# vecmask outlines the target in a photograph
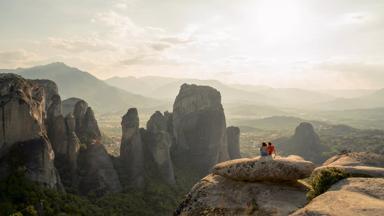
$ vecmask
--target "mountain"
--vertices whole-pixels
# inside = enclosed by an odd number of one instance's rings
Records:
[[[15,73],[29,79],[48,79],[53,81],[58,85],[60,94],[64,98],[76,97],[81,98],[89,102],[89,103],[97,112],[114,112],[128,109],[128,107],[136,106],[137,107],[151,107],[162,106],[164,102],[128,92],[124,90],[111,86],[91,75],[90,73],[82,71],[76,68],[67,66],[63,63],[53,63],[51,64],[29,68],[21,68],[13,70],[5,69],[7,70],[0,70],[0,73],[8,72],[9,73]]]
[[[133,77],[114,77],[106,80],[107,83],[113,86],[132,92],[143,94],[144,96],[159,95],[162,99],[172,100],[176,97],[180,86],[185,83],[210,86],[215,88],[221,92],[223,103],[234,103],[264,105],[282,107],[305,107],[309,105],[331,101],[335,99],[335,97],[324,93],[300,89],[290,88],[272,88],[267,86],[239,85],[226,84],[216,80],[186,79],[150,76],[137,78]]]
[[[355,98],[340,98],[329,102],[323,103],[317,105],[317,108],[329,110],[341,110],[362,109],[368,109],[375,108],[384,107],[384,89],[380,89],[370,94]]]

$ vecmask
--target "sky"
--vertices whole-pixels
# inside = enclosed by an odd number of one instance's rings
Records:
[[[384,1],[380,0],[178,0],[0,0],[0,68],[10,68],[27,67],[55,62],[63,62],[69,65],[91,73],[101,79],[117,76],[165,76],[220,80],[227,83],[232,83],[315,89],[361,89],[384,88]]]

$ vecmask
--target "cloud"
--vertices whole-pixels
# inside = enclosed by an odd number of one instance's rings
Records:
[[[114,50],[115,46],[111,43],[107,41],[99,39],[100,38],[94,37],[90,38],[74,39],[67,39],[63,38],[51,37],[52,38],[48,38],[48,44],[52,47],[58,49],[64,50],[70,52],[83,52],[87,51],[94,52],[109,50]]]
[[[21,66],[28,65],[38,60],[39,60],[39,56],[35,53],[28,51],[20,49],[21,50],[1,51],[0,52],[0,66],[5,67],[12,67],[16,65]]]

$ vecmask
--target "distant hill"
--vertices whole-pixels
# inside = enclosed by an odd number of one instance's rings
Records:
[[[384,89],[380,89],[370,94],[355,98],[346,98],[336,99],[332,101],[320,104],[317,105],[317,108],[331,110],[341,110],[362,109],[368,109],[375,108],[384,107]]]
[[[161,101],[135,94],[126,91],[109,85],[93,76],[89,73],[80,70],[76,68],[70,67],[62,63],[53,63],[51,64],[29,68],[24,68],[12,70],[7,69],[5,70],[0,70],[0,72],[16,73],[28,79],[48,79],[53,81],[58,85],[60,94],[63,99],[73,97],[84,99],[98,112],[111,112],[124,111],[133,106],[138,107],[162,107],[165,103]]]
[[[306,107],[311,104],[321,103],[334,100],[336,97],[323,93],[301,89],[289,88],[273,88],[265,86],[241,85],[237,85],[225,84],[219,81],[214,80],[187,79],[149,76],[137,78],[133,77],[114,77],[106,80],[107,83],[116,87],[132,92],[140,93],[146,96],[157,95],[161,98],[169,100],[173,100],[176,96],[179,90],[179,87],[184,83],[192,83],[202,85],[207,85],[215,88],[221,92],[223,103],[234,103],[249,104],[280,107],[292,107],[296,108],[301,107]]]

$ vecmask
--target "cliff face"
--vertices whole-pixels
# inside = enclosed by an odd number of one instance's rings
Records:
[[[240,151],[240,129],[237,127],[230,126],[232,127],[228,127],[226,131],[227,135],[227,139],[228,151],[230,159],[236,159],[241,158]]]
[[[139,119],[138,112],[136,108],[130,108],[127,112],[122,118],[121,127],[122,125],[122,136],[120,150],[120,159],[125,170],[125,174],[128,178],[128,181],[131,186],[135,186],[142,187],[144,183],[144,171],[143,144],[139,128]]]
[[[226,124],[225,117],[222,105],[220,92],[210,87],[184,84],[182,85],[179,93],[177,96],[173,106],[173,125],[175,141],[175,155],[180,158],[180,163],[191,165],[195,169],[204,174],[216,163],[229,159],[227,147],[226,132]]]
[[[147,130],[145,142],[150,154],[156,165],[156,167],[159,171],[163,179],[169,184],[175,184],[175,179],[172,160],[171,161],[170,149],[172,142],[170,134],[168,132],[168,125],[167,119],[162,113],[157,111],[151,117],[147,123]]]
[[[19,76],[11,74],[0,74],[0,129],[0,167],[1,177],[4,178],[17,169],[23,167],[26,177],[34,181],[52,188],[61,188],[60,179],[56,172],[53,161],[55,156],[51,144],[48,139],[44,123],[45,103],[45,94],[43,88],[33,82],[24,79]]]

